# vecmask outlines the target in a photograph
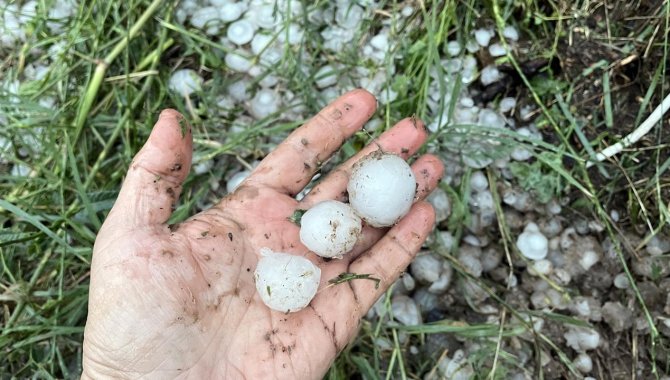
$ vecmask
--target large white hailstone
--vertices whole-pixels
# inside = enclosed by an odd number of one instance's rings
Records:
[[[384,227],[393,225],[410,210],[415,195],[416,185],[415,177],[410,167],[405,160],[398,156],[377,151],[365,157],[355,164],[347,188],[351,205],[357,213],[369,224],[375,227]]]
[[[490,41],[494,34],[492,30],[486,29],[478,29],[474,31],[474,33],[475,39],[479,45],[483,47],[487,47],[489,45]]]
[[[335,16],[335,20],[340,27],[348,29],[356,29],[362,20],[364,12],[360,6],[347,2],[339,4],[336,11]]]
[[[226,185],[226,189],[228,193],[231,193],[235,191],[239,186],[251,173],[249,170],[244,170],[234,174],[227,182]]]
[[[483,86],[487,86],[498,81],[502,78],[502,74],[499,71],[495,65],[488,65],[481,70],[480,76],[480,80]]]
[[[254,25],[247,20],[243,19],[234,22],[229,25],[227,31],[226,35],[229,40],[237,45],[243,45],[249,43],[253,39],[255,31]]]
[[[349,205],[335,200],[328,200],[317,204],[305,212],[301,219],[300,238],[301,242],[311,251],[322,257],[333,258],[341,258],[346,253],[352,250],[358,239],[361,233],[362,227],[362,222]]]
[[[315,75],[316,83],[317,87],[322,89],[333,85],[337,83],[338,78],[337,73],[334,68],[330,65],[325,65],[318,70]]]
[[[506,97],[502,99],[501,100],[499,104],[499,111],[503,113],[509,112],[509,111],[513,110],[516,106],[516,99],[512,97]]]
[[[488,49],[489,53],[492,57],[498,57],[503,56],[507,54],[507,52],[506,48],[502,45],[498,43],[491,44]]]
[[[228,67],[232,70],[245,73],[249,71],[253,64],[251,60],[247,58],[248,52],[242,50],[238,50],[233,52],[226,54],[225,58],[225,62]]]
[[[280,100],[278,95],[273,91],[269,89],[263,89],[258,91],[255,96],[251,99],[250,104],[250,108],[249,110],[252,115],[258,119],[264,118],[275,112],[279,109],[279,104]]]
[[[566,344],[578,352],[582,352],[595,349],[599,346],[600,336],[597,331],[589,328],[582,327],[570,326],[564,336],[566,340]]]
[[[168,82],[168,87],[173,91],[183,96],[188,96],[193,93],[201,90],[201,87],[203,80],[193,69],[182,69],[174,72]]]
[[[231,22],[236,20],[240,18],[245,9],[245,6],[243,2],[237,2],[235,3],[227,3],[223,5],[219,8],[218,15],[220,20],[224,22]]]
[[[457,41],[448,41],[446,49],[447,49],[447,53],[451,56],[456,56],[460,53],[462,48],[460,43]]]
[[[506,38],[512,41],[518,41],[519,37],[519,33],[517,29],[515,27],[511,26],[507,26],[502,30],[502,35]]]
[[[267,248],[262,248],[260,252],[261,258],[258,263],[254,274],[255,276],[256,288],[263,302],[271,309],[282,312],[294,312],[305,308],[316,294],[320,282],[321,272],[319,268],[306,258],[285,253],[275,252]]]
[[[545,258],[548,253],[548,240],[539,230],[538,226],[534,223],[529,223],[526,227],[523,233],[520,234],[517,240],[517,247],[522,255],[527,258],[533,260],[540,260]]]

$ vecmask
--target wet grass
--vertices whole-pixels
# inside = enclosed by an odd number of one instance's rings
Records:
[[[586,161],[640,124],[667,92],[668,6],[653,2],[628,2],[616,10],[605,2],[490,1],[483,5],[475,1],[383,2],[382,11],[370,15],[362,25],[354,45],[337,54],[324,51],[319,29],[303,18],[306,44],[284,47],[283,59],[270,72],[279,77],[282,93],[293,92],[295,102],[263,120],[244,119],[244,104],[224,112],[217,107],[218,96],[242,76],[227,69],[223,57],[231,50],[196,29],[179,25],[172,16],[176,3],[136,0],[124,3],[93,1],[82,2],[63,33],[53,34],[47,29],[48,16],[41,2],[36,20],[30,26],[30,43],[0,50],[0,136],[12,142],[11,148],[0,147],[0,271],[0,372],[18,377],[73,378],[80,372],[82,331],[86,316],[88,273],[95,234],[113,203],[126,169],[148,135],[157,113],[165,107],[176,107],[192,121],[195,133],[195,164],[216,161],[205,173],[190,175],[172,220],[181,220],[224,195],[225,176],[262,158],[280,139],[328,101],[314,90],[317,70],[326,62],[339,68],[343,89],[353,85],[345,73],[359,66],[373,67],[357,54],[357,46],[370,33],[388,24],[392,32],[391,47],[397,58],[388,58],[381,69],[389,73],[386,85],[401,96],[379,107],[380,129],[358,135],[344,147],[341,158],[351,154],[402,117],[414,114],[429,122],[432,115],[452,117],[459,86],[440,88],[441,100],[451,91],[453,101],[439,101],[437,111],[429,110],[430,84],[446,74],[432,72],[445,56],[446,41],[456,39],[465,42],[475,27],[494,26],[499,34],[507,23],[517,26],[524,37],[523,48],[495,61],[512,67],[520,79],[513,90],[517,97],[536,109],[536,122],[545,137],[545,142],[530,140],[513,132],[493,131],[471,125],[442,128],[432,135],[426,149],[452,147],[465,136],[485,138],[495,132],[503,152],[519,143],[534,151],[535,161],[519,173],[534,174],[539,181],[527,181],[527,189],[539,195],[554,183],[550,195],[569,199],[569,208],[600,222],[615,245],[621,267],[632,285],[635,306],[648,326],[648,335],[631,334],[627,345],[638,347],[632,360],[650,363],[649,376],[658,377],[665,372],[667,343],[658,329],[657,310],[649,308],[637,285],[644,280],[628,269],[637,252],[657,233],[668,232],[668,129],[655,128],[643,142],[588,170]],[[559,339],[534,330],[528,314],[560,326],[583,323],[564,313],[523,310],[505,300],[506,287],[487,278],[472,278],[450,251],[434,242],[430,247],[452,263],[457,281],[473,281],[488,293],[499,311],[494,322],[469,322],[457,315],[417,326],[406,327],[394,322],[388,294],[379,308],[382,317],[364,322],[358,337],[337,360],[326,378],[419,378],[435,369],[435,362],[452,352],[412,353],[411,346],[422,347],[430,334],[444,334],[460,339],[478,339],[482,343],[469,359],[482,379],[499,379],[521,370],[509,347],[511,341],[526,340],[538,354],[532,360],[537,376],[544,377],[540,352],[548,352],[562,367],[563,373],[575,375],[571,350]],[[169,92],[166,85],[171,73],[187,66],[206,78],[202,93],[187,99]],[[451,197],[454,212],[447,224],[455,237],[461,238],[469,218],[467,181],[459,187],[442,186]],[[512,269],[519,259],[514,235],[499,216],[497,231],[505,254],[502,264]],[[562,73],[545,69],[540,80],[525,75],[523,63],[533,59],[562,60]],[[587,38],[602,51],[575,64],[569,46]],[[40,80],[27,80],[30,62],[48,62],[48,74]],[[636,230],[643,240],[632,252],[621,235],[624,230]],[[407,23],[400,22],[398,14],[407,3],[415,9]],[[326,2],[303,3],[303,8],[326,7]],[[503,214],[500,196],[494,191],[498,214]],[[490,183],[502,180],[492,171],[487,172]],[[622,214],[619,223],[612,220],[612,209]],[[18,91],[7,91],[18,81]],[[570,289],[560,289],[570,298]],[[602,375],[609,379],[606,365]]]

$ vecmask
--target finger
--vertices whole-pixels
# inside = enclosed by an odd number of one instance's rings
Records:
[[[192,149],[192,134],[191,127],[181,114],[171,109],[165,109],[160,115],[147,141],[138,154],[134,157],[116,202],[108,218],[121,222],[126,226],[131,227],[140,225],[161,224],[167,221],[180,194],[182,183],[188,174],[191,163]]]
[[[332,199],[339,200],[343,200],[346,196],[346,189],[354,163],[372,152],[381,148],[383,151],[397,154],[406,159],[407,158],[418,151],[425,141],[427,137],[427,133],[423,123],[419,119],[407,118],[399,122],[392,128],[385,132],[376,140],[369,144],[354,156],[338,167],[330,173],[309,192],[301,202],[302,208],[308,208],[319,202]]]
[[[434,226],[435,214],[431,205],[423,200],[414,205],[409,213],[370,249],[350,264],[348,272],[359,274],[367,274],[380,280],[378,288],[374,281],[360,280],[351,281],[351,286],[354,297],[359,305],[355,308],[362,316],[399,276],[408,266]]]
[[[358,89],[345,94],[330,104],[304,125],[295,131],[259,164],[246,181],[275,189],[286,194],[295,195],[308,183],[324,161],[328,159],[342,145],[345,140],[362,127],[375,111],[376,107],[376,100],[373,95],[362,89]]]

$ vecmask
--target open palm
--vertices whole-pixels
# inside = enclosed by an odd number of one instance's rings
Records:
[[[84,341],[84,377],[98,377],[279,378],[305,379],[322,377],[338,353],[355,334],[361,317],[407,266],[432,228],[434,217],[432,208],[422,200],[436,185],[442,169],[439,159],[429,155],[421,156],[412,166],[418,182],[417,200],[409,214],[390,230],[365,227],[363,236],[352,253],[343,259],[326,261],[309,252],[299,240],[299,228],[287,219],[298,209],[306,209],[323,200],[346,198],[346,186],[353,163],[373,150],[383,149],[406,157],[416,152],[427,136],[420,121],[409,119],[401,121],[372,144],[326,177],[299,203],[294,197],[310,180],[321,164],[331,156],[349,136],[359,129],[374,112],[376,101],[368,92],[357,90],[342,96],[293,133],[259,165],[239,189],[216,205],[178,225],[166,225],[191,163],[191,128],[176,111],[167,110],[162,113],[148,141],[133,161],[117,201],[97,237],[92,261],[89,312]],[[298,312],[287,314],[270,310],[256,294],[253,274],[262,247],[307,257],[322,269],[320,290],[308,307]],[[327,281],[344,272],[367,274],[382,280],[378,289],[373,281],[362,279],[332,286]]]

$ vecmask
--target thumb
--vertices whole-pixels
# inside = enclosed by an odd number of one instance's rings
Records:
[[[166,222],[169,218],[181,192],[181,186],[189,172],[192,156],[192,131],[190,125],[178,111],[167,109],[162,111],[147,141],[138,154],[134,157],[116,202],[107,219],[131,228],[136,226],[161,224]]]

